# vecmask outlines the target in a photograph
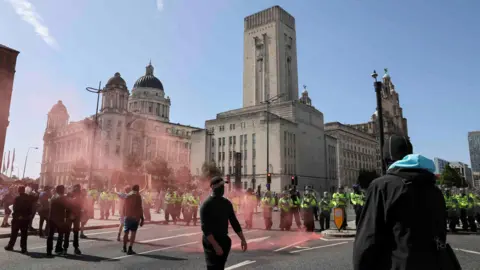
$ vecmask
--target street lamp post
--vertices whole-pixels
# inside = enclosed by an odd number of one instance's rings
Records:
[[[96,138],[96,134],[98,125],[98,115],[99,105],[100,95],[103,91],[101,88],[101,82],[99,82],[99,84],[98,89],[91,87],[87,87],[86,89],[87,91],[92,93],[97,94],[96,110],[95,115],[93,135],[92,140],[91,151],[91,155],[89,173],[88,184],[88,188],[91,188],[91,185],[93,173],[93,167],[95,155],[94,154],[94,147]]]
[[[269,160],[269,132],[270,112],[270,104],[275,101],[284,96],[284,94],[282,93],[265,101],[261,102],[262,104],[266,104],[267,119],[266,144],[266,173],[268,177],[268,175],[270,171],[269,169],[270,165]],[[267,183],[267,190],[270,190],[270,183]]]
[[[25,177],[25,173],[27,162],[30,149],[34,149],[37,150],[40,148],[36,147],[29,147],[27,151],[27,154],[26,154],[24,166],[22,178],[23,180]]]
[[[381,173],[383,176],[386,172],[386,167],[383,158],[384,133],[383,111],[382,104],[382,100],[381,93],[383,86],[382,82],[378,81],[377,80],[378,75],[375,70],[374,70],[372,74],[371,75],[374,80],[374,86],[376,94],[377,108],[378,130],[380,149]]]

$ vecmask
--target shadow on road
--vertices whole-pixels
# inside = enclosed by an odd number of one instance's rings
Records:
[[[63,255],[49,256],[45,253],[33,252],[29,252],[25,255],[35,259],[50,258],[59,257],[64,258],[70,260],[82,261],[89,262],[99,262],[105,260],[109,258],[102,257],[83,254],[81,255],[73,255],[69,254],[64,256]],[[11,251],[17,253],[22,253],[19,251],[14,250],[16,251]]]
[[[185,261],[188,259],[184,258],[180,258],[168,256],[162,255],[144,254],[138,254],[134,256],[139,256],[148,258],[160,260],[177,261]]]

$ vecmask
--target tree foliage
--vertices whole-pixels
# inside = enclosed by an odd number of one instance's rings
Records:
[[[447,164],[444,168],[443,172],[440,176],[439,183],[446,186],[450,187],[454,186],[457,187],[461,187],[463,182],[464,182],[462,177],[456,170],[452,168]]]
[[[152,179],[157,187],[163,187],[167,185],[169,181],[169,179],[172,175],[172,170],[169,166],[167,161],[161,157],[157,157],[146,164],[146,172],[151,175],[152,175]]]
[[[175,176],[175,181],[184,187],[189,189],[193,189],[194,187],[193,183],[193,179],[189,168],[185,166],[182,166],[176,171]]]
[[[205,180],[203,181],[208,181],[213,177],[218,176],[222,176],[222,171],[217,167],[215,162],[204,162],[202,166],[202,172],[201,179]]]
[[[142,167],[142,161],[138,155],[133,153],[130,153],[132,154],[127,155],[124,162],[124,167],[125,171],[130,172],[137,172],[141,171]]]
[[[362,189],[367,189],[371,182],[375,179],[379,177],[379,176],[375,170],[368,170],[362,169],[359,171],[359,175],[357,179],[357,184],[359,184]]]
[[[76,181],[82,182],[86,179],[88,171],[88,167],[87,164],[84,159],[78,159],[74,164],[70,173],[70,177],[72,182],[78,182]]]

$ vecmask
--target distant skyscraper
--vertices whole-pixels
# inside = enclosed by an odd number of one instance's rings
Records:
[[[470,156],[472,171],[476,172],[480,172],[480,131],[474,131],[468,133],[468,137],[469,147]]]
[[[450,163],[446,160],[439,158],[435,157],[434,159],[435,169],[435,173],[438,174],[442,174],[445,167],[445,166]]]

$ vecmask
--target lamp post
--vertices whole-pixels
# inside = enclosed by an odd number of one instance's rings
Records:
[[[383,158],[384,132],[383,113],[382,102],[382,98],[381,93],[383,86],[382,82],[378,81],[377,80],[378,75],[375,70],[374,70],[372,74],[371,75],[374,80],[374,86],[376,94],[377,106],[378,131],[380,149],[381,173],[383,176],[386,172],[386,169],[385,164]]]
[[[93,135],[92,139],[91,152],[90,166],[89,171],[88,184],[88,188],[91,188],[91,184],[93,173],[93,167],[95,155],[94,154],[94,147],[96,138],[96,134],[98,125],[98,115],[99,105],[100,95],[103,91],[101,88],[101,82],[99,82],[99,84],[98,89],[91,87],[87,87],[86,90],[91,93],[97,94],[96,110],[95,115]]]
[[[27,154],[26,154],[24,166],[22,178],[23,180],[25,177],[25,173],[27,162],[30,149],[34,149],[37,150],[40,148],[36,147],[29,147],[27,151]]]
[[[260,103],[265,104],[266,104],[267,120],[266,142],[266,173],[268,177],[268,175],[270,171],[269,169],[270,165],[269,160],[269,135],[270,109],[270,104],[275,101],[284,96],[284,93],[282,93],[280,94],[262,102]],[[270,183],[267,183],[267,190],[270,190]]]

